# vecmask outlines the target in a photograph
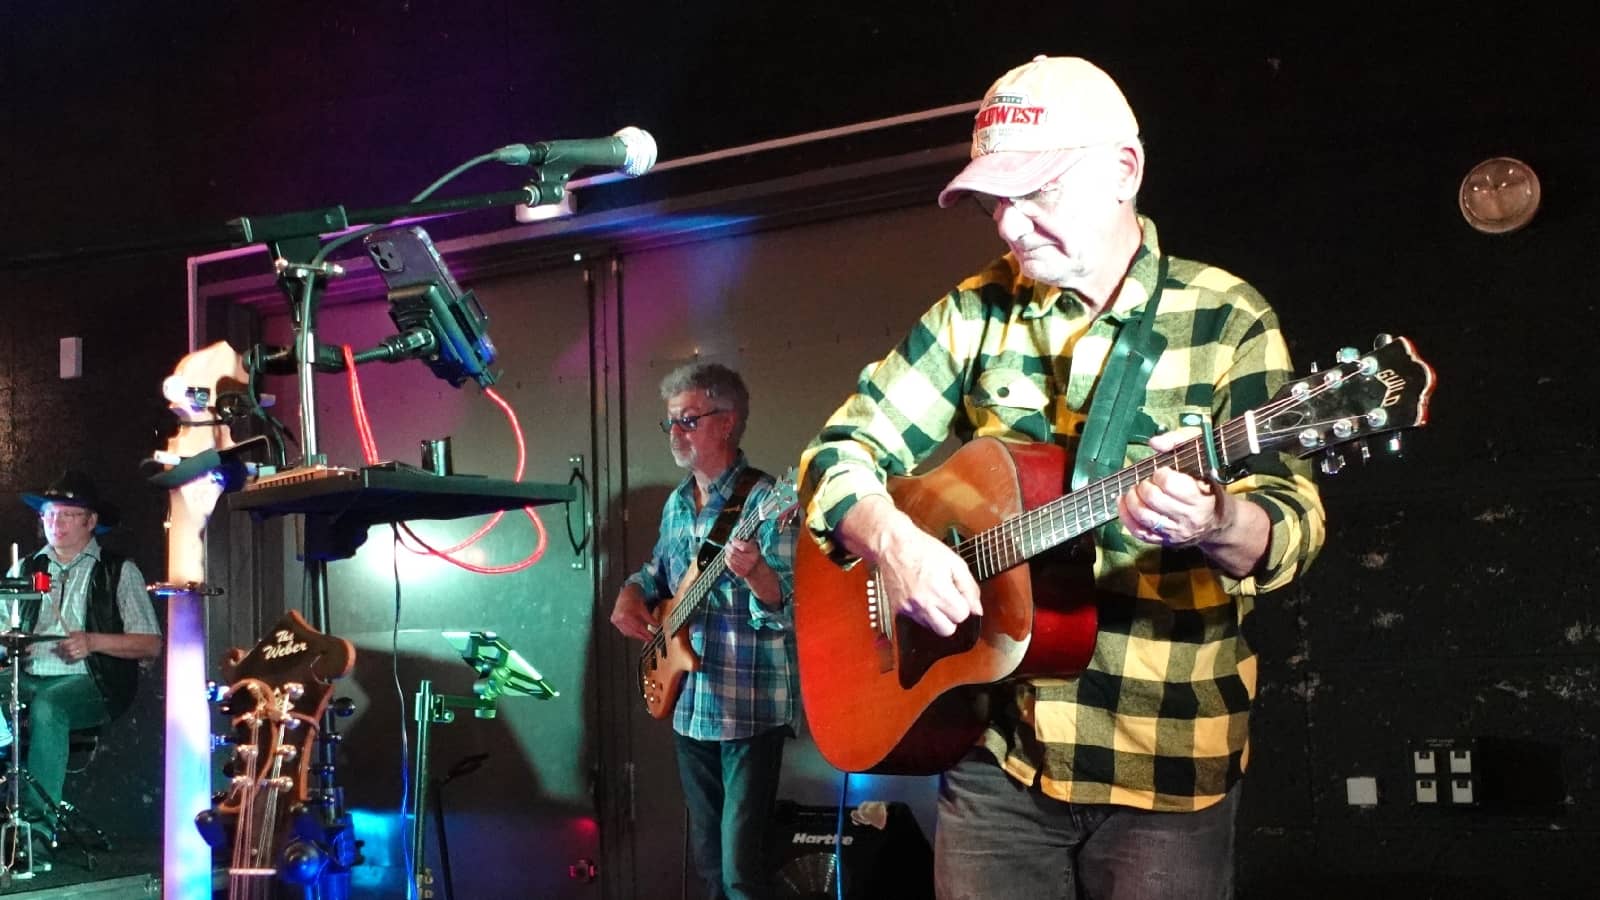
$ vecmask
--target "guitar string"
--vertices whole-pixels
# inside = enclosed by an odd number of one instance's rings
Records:
[[[664,648],[666,639],[680,629],[692,609],[720,576],[726,564],[726,547],[724,544],[707,567],[698,575],[682,601],[674,609],[667,622],[652,635],[640,655],[641,665]],[[734,530],[731,539],[746,540],[757,525],[769,518],[777,510],[768,508],[769,503],[780,499],[779,493],[774,491],[766,494],[754,508],[746,509]]]
[[[246,867],[247,859],[254,844],[256,785],[259,774],[260,732],[263,718],[262,711],[266,703],[260,682],[254,679],[249,679],[241,683],[240,688],[248,691],[255,701],[254,709],[245,714],[249,722],[250,740],[242,756],[246,763],[243,776],[235,776],[233,789],[237,797],[237,808],[234,839],[231,853],[232,865],[229,872],[230,897],[235,896],[245,883],[240,872]]]
[[[282,774],[284,738],[291,715],[285,713],[282,704],[288,695],[275,691],[274,700],[278,705],[272,708],[272,732],[270,766],[260,784],[265,792],[265,796],[262,800],[261,823],[256,835],[252,869],[263,870],[276,869],[270,856],[272,840],[275,836],[278,810],[279,779]],[[249,877],[256,878],[254,884],[260,887],[252,893],[260,894],[265,888],[266,879],[253,873]]]
[[[1175,467],[1192,475],[1203,474],[1206,461],[1200,453],[1201,442],[1196,439],[1167,452],[1150,458],[1017,518],[980,535],[975,543],[983,545],[975,559],[987,559],[995,567],[985,572],[984,578],[1015,565],[1027,557],[1110,519],[1117,499],[1139,481],[1163,467]],[[1254,411],[1259,422],[1330,389],[1342,387],[1348,378],[1333,383],[1321,382],[1305,395],[1271,402]],[[1241,416],[1217,428],[1223,459],[1233,459],[1231,449],[1238,440],[1249,438],[1247,416]],[[1259,431],[1259,436],[1268,437],[1300,430],[1305,422],[1292,429]],[[1039,527],[1040,519],[1058,521],[1053,527]],[[1066,520],[1068,511],[1071,515],[1070,526]],[[1037,539],[1031,543],[1024,538]]]
[[[1202,475],[1208,461],[1201,452],[1202,438],[1196,438],[1096,481],[1075,492],[1060,497],[981,532],[953,547],[979,581],[991,577],[1046,549],[1085,532],[1115,516],[1116,501],[1134,485],[1163,468],[1173,468],[1191,475]],[[1220,448],[1219,465],[1229,464],[1234,457],[1233,448],[1242,440],[1247,448],[1252,413],[1258,423],[1330,390],[1342,388],[1350,381],[1348,377],[1332,382],[1320,381],[1302,396],[1287,396],[1226,422],[1215,430]],[[1257,431],[1258,437],[1270,437],[1301,430],[1305,422],[1292,429]]]

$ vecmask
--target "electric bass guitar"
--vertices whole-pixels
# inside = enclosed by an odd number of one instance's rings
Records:
[[[711,588],[726,570],[726,549],[724,545],[702,569],[697,561],[692,562],[674,595],[660,604],[660,626],[640,653],[637,672],[640,688],[648,712],[656,719],[665,719],[672,714],[686,675],[699,669],[700,661],[691,644],[689,631],[685,626],[703,607]],[[762,523],[770,519],[792,515],[798,508],[794,471],[793,467],[756,503],[747,505],[731,533],[730,540],[748,540]]]
[[[983,614],[963,621],[951,637],[942,637],[902,614],[872,565],[840,569],[810,539],[797,542],[795,626],[803,704],[818,750],[838,770],[930,775],[956,763],[987,727],[987,686],[1010,678],[1038,675],[1070,676],[1083,671],[1092,653],[1098,628],[1090,564],[1066,557],[1067,543],[1118,516],[1118,498],[1163,467],[1218,481],[1242,471],[1250,458],[1271,450],[1305,457],[1369,436],[1424,425],[1436,377],[1407,338],[1383,338],[1373,352],[1341,351],[1337,366],[1287,384],[1265,405],[1216,427],[1209,442],[1202,436],[1063,495],[1072,468],[1064,450],[1052,444],[1007,444],[988,437],[969,442],[941,465],[921,476],[890,477],[888,487],[897,507],[930,534],[945,538],[979,581]]]

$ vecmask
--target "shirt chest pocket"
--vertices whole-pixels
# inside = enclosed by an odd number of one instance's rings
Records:
[[[1032,440],[1046,440],[1049,432],[1049,410],[1052,400],[1048,388],[1048,379],[1043,375],[1034,375],[1015,368],[990,368],[979,374],[970,399],[976,433],[998,436],[1025,435]]]

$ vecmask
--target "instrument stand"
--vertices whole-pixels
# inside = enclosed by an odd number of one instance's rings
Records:
[[[303,614],[313,629],[330,635],[327,561],[353,556],[369,525],[418,518],[455,518],[552,502],[569,502],[577,496],[572,485],[548,485],[426,473],[413,476],[366,467],[359,471],[360,480],[399,481],[398,495],[324,479],[236,493],[229,499],[232,510],[249,510],[257,517],[301,513],[305,522],[303,556],[307,588]],[[328,460],[319,447],[315,380],[318,349],[316,322],[322,281],[345,274],[342,266],[326,261],[320,235],[349,223],[319,215],[296,215],[262,221],[250,238],[268,244],[281,289],[288,300],[295,338],[302,466],[325,469]],[[350,893],[351,869],[362,861],[336,775],[336,750],[341,739],[334,724],[339,710],[332,707],[324,714],[313,769],[316,835],[303,835],[328,860],[306,887],[306,896],[318,900],[345,900]],[[554,697],[555,693],[523,660],[490,635],[473,647],[514,658],[526,671],[509,672],[491,697],[463,698],[480,716],[493,717],[493,697],[504,691]],[[411,813],[413,831],[421,818],[426,758],[426,728],[440,715],[454,717],[445,706],[435,710],[431,686],[423,682],[428,701],[419,700],[418,789]],[[539,201],[542,181],[519,191],[485,197],[488,206]],[[415,204],[398,211],[378,210],[360,214],[366,221],[391,219],[418,210]],[[344,494],[348,502],[330,503],[329,488]],[[481,659],[468,659],[476,668]],[[420,833],[412,844],[420,847]]]
[[[12,751],[8,771],[4,774],[6,819],[0,826],[0,882],[8,882],[14,878],[30,878],[34,876],[35,853],[34,832],[38,830],[44,839],[41,843],[50,843],[53,836],[24,819],[21,811],[22,785],[25,781],[31,785],[46,807],[50,804],[42,789],[21,764],[24,742],[20,730],[20,674],[24,658],[23,649],[30,644],[60,638],[31,635],[21,632],[15,625],[19,621],[18,606],[22,600],[42,601],[47,594],[40,590],[33,592],[6,592],[5,597],[10,603],[7,618],[9,627],[0,632],[0,647],[5,648],[5,657],[10,669],[10,693],[5,709],[13,734]],[[20,851],[25,854],[27,868],[18,873],[12,869]]]
[[[93,872],[96,866],[94,851],[110,852],[112,847],[106,833],[69,801],[63,800],[57,806],[56,840],[55,847],[62,847],[64,837],[83,855],[85,868]]]
[[[316,259],[322,241],[315,234],[289,237],[269,243],[282,290],[288,299],[298,348],[302,456],[304,465],[319,465],[326,461],[318,446],[314,378],[317,340],[315,327],[320,280],[344,274],[341,266],[329,263],[296,263],[296,259]],[[315,782],[309,794],[317,805],[315,835],[301,835],[316,845],[326,862],[317,874],[315,883],[306,885],[308,896],[323,900],[344,900],[350,895],[351,869],[362,861],[349,814],[345,808],[342,788],[337,785],[337,749],[341,741],[335,719],[350,712],[347,706],[331,706],[324,712],[318,735],[316,758],[311,768]],[[328,607],[328,578],[326,561],[306,552],[304,559],[308,588],[303,612],[313,629],[331,634]]]
[[[501,695],[520,695],[548,699],[560,695],[522,657],[492,632],[442,632],[442,636],[456,648],[464,660],[484,677],[474,684],[474,696],[434,694],[431,679],[421,679],[415,700],[414,713],[417,729],[413,761],[415,787],[408,810],[411,865],[410,876],[421,900],[433,897],[433,879],[425,864],[425,813],[429,800],[429,787],[433,788],[444,900],[453,898],[442,805],[437,798],[439,786],[462,772],[453,772],[445,779],[434,783],[429,776],[431,725],[454,722],[456,709],[471,709],[476,718],[496,718],[496,702]]]
[[[92,872],[97,866],[95,851],[108,852],[112,849],[108,836],[72,803],[62,800],[54,806],[55,820],[53,829],[22,820],[19,824],[26,827],[29,832],[30,852],[32,842],[36,839],[52,850],[60,849],[68,843],[83,855],[83,867]],[[19,804],[22,785],[26,785],[43,806],[50,802],[42,787],[26,768],[19,766],[3,776],[15,786]]]

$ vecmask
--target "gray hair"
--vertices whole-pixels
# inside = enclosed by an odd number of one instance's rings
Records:
[[[736,447],[743,435],[749,416],[749,393],[741,377],[736,371],[717,363],[695,362],[680,366],[664,377],[660,386],[661,399],[668,400],[675,395],[692,390],[701,390],[710,398],[719,403],[726,403],[735,413],[737,419],[731,436]]]

